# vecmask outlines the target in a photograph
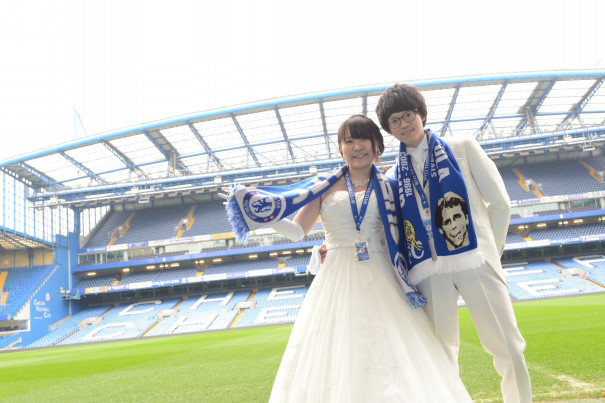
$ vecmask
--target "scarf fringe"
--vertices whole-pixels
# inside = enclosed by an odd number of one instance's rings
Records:
[[[414,308],[420,308],[426,305],[426,300],[424,297],[415,287],[411,285],[409,279],[405,274],[403,277],[395,270],[395,275],[400,284],[400,285],[410,304]]]
[[[464,271],[478,268],[485,264],[486,260],[482,252],[476,249],[459,254],[444,256],[439,256],[436,261],[429,259],[423,261],[412,268],[408,273],[408,278],[411,284],[415,286],[425,279],[432,275],[457,273]]]
[[[244,186],[239,185],[230,187],[231,194],[225,205],[228,220],[231,225],[237,240],[245,246],[248,242],[250,234],[250,230],[248,226],[235,196],[235,192]]]
[[[413,308],[420,308],[426,305],[426,301],[424,297],[419,292],[413,291],[415,292],[410,292],[406,294],[407,297],[409,301]]]

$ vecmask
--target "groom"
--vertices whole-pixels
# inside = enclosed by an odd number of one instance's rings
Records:
[[[459,339],[457,304],[458,295],[462,296],[471,315],[484,349],[493,356],[494,366],[502,378],[501,387],[505,402],[531,402],[531,384],[523,353],[526,346],[518,328],[500,261],[504,246],[510,218],[510,202],[502,179],[495,165],[472,136],[453,136],[446,143],[428,130],[424,130],[428,113],[425,99],[416,87],[402,84],[388,88],[378,100],[376,112],[382,128],[400,141],[401,147],[398,162],[387,174],[399,181],[399,195],[408,248],[409,279],[426,298],[428,304],[424,308],[451,361],[457,366]],[[458,197],[458,201],[450,201],[452,191]]]

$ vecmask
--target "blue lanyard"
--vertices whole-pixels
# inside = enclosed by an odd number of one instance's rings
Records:
[[[423,176],[423,185],[420,184],[411,160],[411,156],[410,158],[408,154],[408,159],[413,183],[415,188],[419,195],[421,200],[422,206],[425,209],[429,209],[429,205],[425,194],[423,189],[427,186],[428,182],[429,170],[429,163],[430,158],[428,156],[425,162]]]
[[[369,201],[370,196],[373,189],[373,181],[372,183],[373,172],[371,173],[368,185],[365,192],[361,208],[359,212],[358,211],[355,194],[351,181],[348,169],[345,174],[345,180],[350,201],[353,215],[357,231],[360,232],[360,227],[365,215]]]

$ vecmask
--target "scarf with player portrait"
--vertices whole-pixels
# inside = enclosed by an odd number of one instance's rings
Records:
[[[342,177],[347,172],[348,168],[344,166],[330,174],[322,175],[285,186],[267,186],[255,187],[233,186],[226,204],[227,216],[238,241],[246,244],[251,231],[261,228],[288,216],[321,195]],[[411,305],[416,308],[423,306],[426,302],[410,283],[407,278],[408,269],[405,249],[406,244],[400,236],[401,227],[399,207],[395,200],[395,192],[396,182],[382,175],[376,166],[373,166],[372,183],[384,228],[392,265],[398,280]]]
[[[426,139],[428,143],[428,155],[421,177],[416,174],[408,156],[405,144],[401,143],[395,171],[398,184],[399,202],[402,214],[402,232],[405,236],[408,265],[409,269],[408,278],[412,285],[416,285],[432,274],[453,272],[478,267],[485,262],[484,256],[477,248],[477,240],[471,214],[469,200],[463,176],[456,160],[449,146],[429,129],[425,129]],[[429,246],[429,237],[433,239],[437,257],[433,256]],[[421,216],[419,208],[426,210],[425,219]],[[417,203],[415,192],[420,196],[421,206]],[[428,186],[429,199],[423,191]]]

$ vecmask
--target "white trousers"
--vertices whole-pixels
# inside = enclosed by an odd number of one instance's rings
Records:
[[[505,403],[532,402],[531,384],[523,353],[526,345],[517,326],[516,320],[510,299],[507,286],[491,267],[486,264],[481,268],[448,274],[432,275],[419,283],[418,288],[428,301],[424,309],[435,328],[436,333],[443,345],[450,360],[458,367],[458,357],[460,342],[457,305],[458,293],[464,300],[474,323],[482,346],[492,356],[495,369],[502,378],[501,387]]]

